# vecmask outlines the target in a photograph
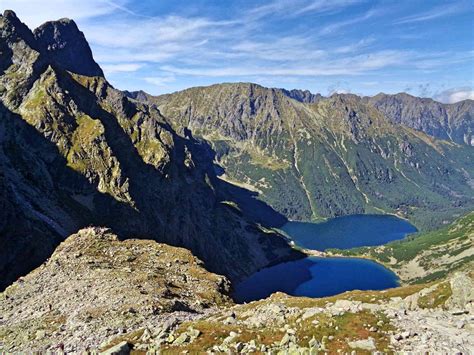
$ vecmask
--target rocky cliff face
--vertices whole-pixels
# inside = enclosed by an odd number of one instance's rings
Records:
[[[375,107],[386,115],[392,122],[416,129],[438,138],[470,146],[474,146],[474,101],[470,100],[466,100],[452,104],[442,104],[431,99],[415,97],[404,93],[393,95],[379,94],[373,97],[364,98],[364,100]]]
[[[98,225],[111,227],[122,239],[130,236],[153,239],[188,248],[205,261],[207,267],[236,279],[293,253],[279,234],[266,231],[249,218],[245,207],[257,203],[249,191],[233,187],[217,179],[213,167],[213,153],[207,144],[177,133],[156,108],[130,100],[119,91],[110,86],[90,54],[90,49],[74,23],[69,20],[47,23],[33,33],[20,22],[12,12],[6,12],[0,19],[1,76],[0,81],[0,193],[2,208],[0,212],[0,271],[2,288],[49,257],[60,241],[83,226]],[[268,208],[270,222],[283,219]],[[242,208],[230,202],[237,195],[242,202]]]
[[[53,62],[60,66],[64,69],[81,75],[90,76],[103,76],[103,72],[99,66],[94,60],[92,56],[92,52],[83,34],[78,28],[74,21],[67,19],[62,19],[58,21],[47,22],[34,30],[34,36],[43,53],[47,54]]]
[[[306,220],[355,213],[394,213],[410,218],[420,229],[431,228],[454,218],[459,211],[472,209],[474,205],[473,165],[469,162],[474,158],[472,147],[436,139],[392,120],[366,100],[355,95],[335,95],[309,103],[300,102],[279,89],[269,89],[253,84],[238,83],[188,89],[178,93],[145,99],[156,104],[177,130],[189,130],[196,136],[209,141],[216,152],[216,160],[222,168],[222,178],[252,189],[265,201],[289,218]]]
[[[296,89],[290,90],[281,89],[282,92],[287,96],[300,102],[305,103],[315,103],[319,101],[324,98],[321,94],[314,94],[312,93],[308,90],[300,90]]]

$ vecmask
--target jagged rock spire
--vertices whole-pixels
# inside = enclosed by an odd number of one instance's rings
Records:
[[[84,35],[78,28],[75,22],[70,19],[64,18],[57,21],[53,21],[47,22],[34,30],[34,36],[45,53],[51,57],[53,61],[65,69],[78,74],[90,76],[104,76],[103,71],[93,59],[92,52]]]

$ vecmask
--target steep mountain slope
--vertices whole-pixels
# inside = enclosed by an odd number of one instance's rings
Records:
[[[462,144],[474,146],[474,101],[470,100],[466,100],[452,104],[443,104],[428,98],[419,98],[403,93],[393,95],[379,94],[373,97],[365,97],[364,100],[375,107],[386,115],[392,122],[404,125],[426,133],[432,136]]]
[[[185,246],[206,262],[206,267],[235,279],[249,274],[267,264],[294,254],[280,235],[266,230],[253,222],[246,213],[246,208],[257,203],[249,191],[233,187],[217,179],[213,167],[213,153],[207,145],[176,133],[155,108],[129,100],[119,91],[110,86],[92,57],[89,46],[73,21],[65,19],[45,24],[32,33],[10,10],[0,17],[0,203],[0,289],[43,262],[53,251],[60,241],[83,226],[94,225],[112,227],[121,239],[131,236],[153,239],[179,246]],[[281,220],[280,216],[267,207],[267,218]],[[242,205],[236,207],[232,203],[233,196],[239,196]]]
[[[394,213],[410,219],[420,228],[425,229],[439,225],[445,220],[453,220],[456,214],[474,208],[474,150],[470,147],[432,138],[423,133],[392,122],[364,99],[354,95],[336,95],[307,104],[295,100],[279,89],[268,89],[254,84],[238,83],[195,88],[157,97],[147,96],[147,100],[157,105],[161,113],[172,122],[177,131],[189,130],[194,136],[210,141],[216,153],[216,161],[223,169],[223,179],[241,184],[258,192],[260,197],[289,218],[306,220],[355,213]]]
[[[290,90],[282,89],[280,90],[287,96],[300,102],[305,103],[315,103],[323,99],[325,98],[320,94],[314,94],[312,93],[308,90],[302,90],[294,89]]]

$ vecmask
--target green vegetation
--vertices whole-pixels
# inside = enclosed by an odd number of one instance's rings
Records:
[[[88,148],[88,146],[92,145],[95,139],[96,139],[104,133],[104,129],[99,120],[96,120],[85,114],[81,114],[76,119],[77,127],[72,136],[72,145],[66,157],[68,164],[68,166],[79,172],[85,172],[88,167],[88,159],[84,161],[86,154],[84,153]]]
[[[422,308],[430,308],[430,309],[439,307],[444,305],[451,296],[452,292],[449,282],[444,282],[437,285],[435,289],[429,293],[425,295],[420,297],[418,301],[418,305]]]
[[[473,262],[474,258],[473,248],[474,242],[474,212],[470,212],[449,225],[435,231],[413,234],[402,240],[392,242],[380,247],[366,247],[347,250],[332,250],[338,254],[348,256],[362,256],[371,258],[383,263],[398,273],[402,280],[413,282],[426,282],[436,280],[457,269],[463,268]]]

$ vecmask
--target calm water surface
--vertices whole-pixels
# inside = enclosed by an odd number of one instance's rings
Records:
[[[323,223],[295,222],[291,221],[285,224],[281,229],[298,245],[304,248],[323,251],[329,248],[334,248],[345,249],[363,246],[371,246],[382,245],[394,240],[403,239],[406,235],[418,231],[415,227],[407,221],[394,216],[384,215],[352,215],[331,219]]]
[[[299,260],[279,264],[262,270],[254,274],[236,286],[234,297],[238,302],[247,302],[264,298],[275,292],[280,291],[294,296],[323,297],[335,295],[349,290],[380,290],[395,287],[399,285],[397,276],[392,272],[378,263],[369,260],[357,258],[340,258],[309,257]]]
[[[283,263],[263,269],[235,286],[234,297],[238,302],[247,302],[264,298],[275,292],[280,291],[294,296],[321,297],[330,296],[352,290],[381,290],[398,286],[398,279],[395,274],[380,264],[369,260],[357,258],[338,258],[308,257],[300,260]],[[331,219],[322,223],[289,222],[281,228],[299,246],[310,249],[323,250],[330,248],[348,249],[353,247],[381,245],[393,240],[402,239],[408,234],[418,230],[408,222],[393,216],[369,215],[354,215]]]

